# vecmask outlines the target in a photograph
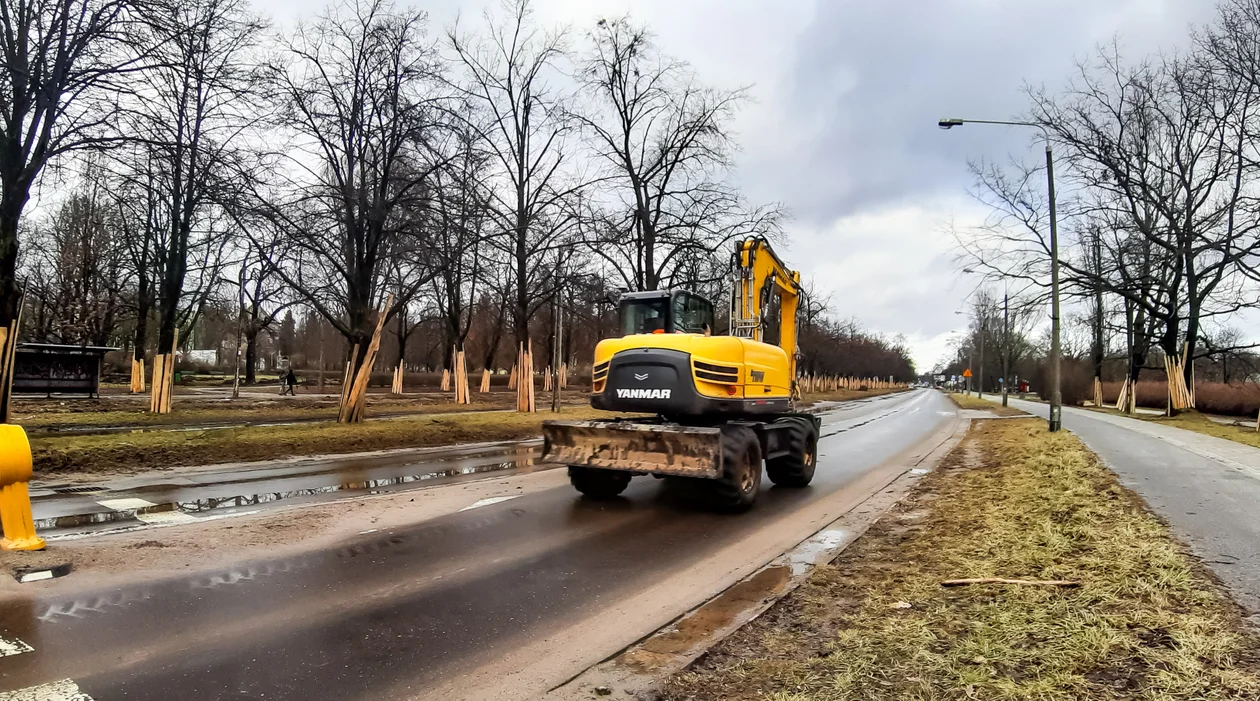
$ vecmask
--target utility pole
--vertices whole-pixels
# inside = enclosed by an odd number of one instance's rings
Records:
[[[560,367],[562,356],[561,348],[563,340],[562,336],[563,328],[561,320],[563,309],[561,302],[561,290],[557,290],[554,300],[553,315],[554,329],[553,333],[552,374],[552,412],[560,412]]]
[[[1008,406],[1008,398],[1010,381],[1009,362],[1011,350],[1010,343],[1009,320],[1009,290],[1004,288],[1003,317],[1002,352],[1002,406]]]
[[[979,363],[977,373],[977,398],[982,398],[983,394],[984,361],[985,338],[987,330],[987,323],[983,315],[978,324],[980,338],[979,347]]]
[[[247,259],[242,261],[241,270],[238,281],[238,320],[236,340],[235,366],[233,383],[232,400],[239,399],[239,391],[242,353],[243,329],[245,310],[244,300],[247,281]]]
[[[1057,220],[1053,166],[1053,156],[1050,142],[1047,133],[1045,149],[1047,172],[1049,204],[1051,258],[1052,333],[1049,363],[1050,383],[1049,432],[1058,432],[1061,428],[1062,399],[1061,392],[1061,342],[1060,301]]]

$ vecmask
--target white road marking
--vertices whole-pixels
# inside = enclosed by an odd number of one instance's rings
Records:
[[[93,537],[125,533],[148,529],[182,525],[182,523],[168,523],[138,524],[109,529],[105,529],[93,531],[63,534],[51,534],[43,536],[46,541],[62,541],[75,540]],[[260,513],[260,508],[243,512],[196,517],[191,518],[197,523],[250,515]]]
[[[131,510],[156,506],[156,504],[140,498],[120,498],[116,499],[97,500],[98,504],[117,511],[126,510]]]
[[[73,680],[66,679],[38,686],[6,692],[0,692],[0,701],[94,701],[91,697],[80,691],[78,686]]]
[[[502,502],[517,498],[522,495],[512,495],[506,496],[485,498],[477,501],[472,504],[460,509],[461,512]]]
[[[0,657],[16,655],[28,652],[32,652],[33,648],[28,644],[18,638],[10,639],[0,637]]]
[[[178,511],[164,511],[141,514],[136,514],[136,518],[142,522],[150,524],[173,525],[187,523],[199,520],[199,519],[188,514]]]

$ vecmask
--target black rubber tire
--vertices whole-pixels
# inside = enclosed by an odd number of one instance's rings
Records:
[[[568,466],[568,473],[571,484],[578,491],[588,498],[599,500],[605,500],[614,498],[621,494],[629,485],[632,475],[626,472],[580,466]]]
[[[760,444],[754,431],[746,426],[729,425],[722,428],[723,475],[715,482],[713,493],[716,508],[725,512],[734,513],[746,511],[754,504],[760,489],[762,472],[762,456]]]
[[[785,417],[775,422],[787,425],[788,442],[792,453],[766,461],[766,473],[770,480],[777,486],[798,488],[807,486],[812,480],[816,468],[818,435],[813,421],[804,417]]]

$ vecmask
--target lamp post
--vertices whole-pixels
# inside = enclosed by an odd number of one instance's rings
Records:
[[[1045,148],[1050,226],[1051,285],[1051,312],[1052,332],[1049,362],[1050,406],[1049,415],[1049,431],[1054,432],[1061,429],[1061,408],[1060,361],[1061,356],[1060,327],[1059,263],[1058,256],[1057,218],[1053,169],[1053,157],[1049,133],[1043,125],[1032,122],[993,120],[980,120],[948,118],[938,120],[938,127],[946,130],[968,123],[1032,127],[1040,129],[1045,139]]]

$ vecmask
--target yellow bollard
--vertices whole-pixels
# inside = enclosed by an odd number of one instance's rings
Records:
[[[0,542],[0,548],[7,550],[43,550],[46,542],[35,533],[30,501],[28,484],[32,474],[32,456],[28,440],[22,427],[17,425],[0,424],[0,522],[2,522],[4,538]]]

